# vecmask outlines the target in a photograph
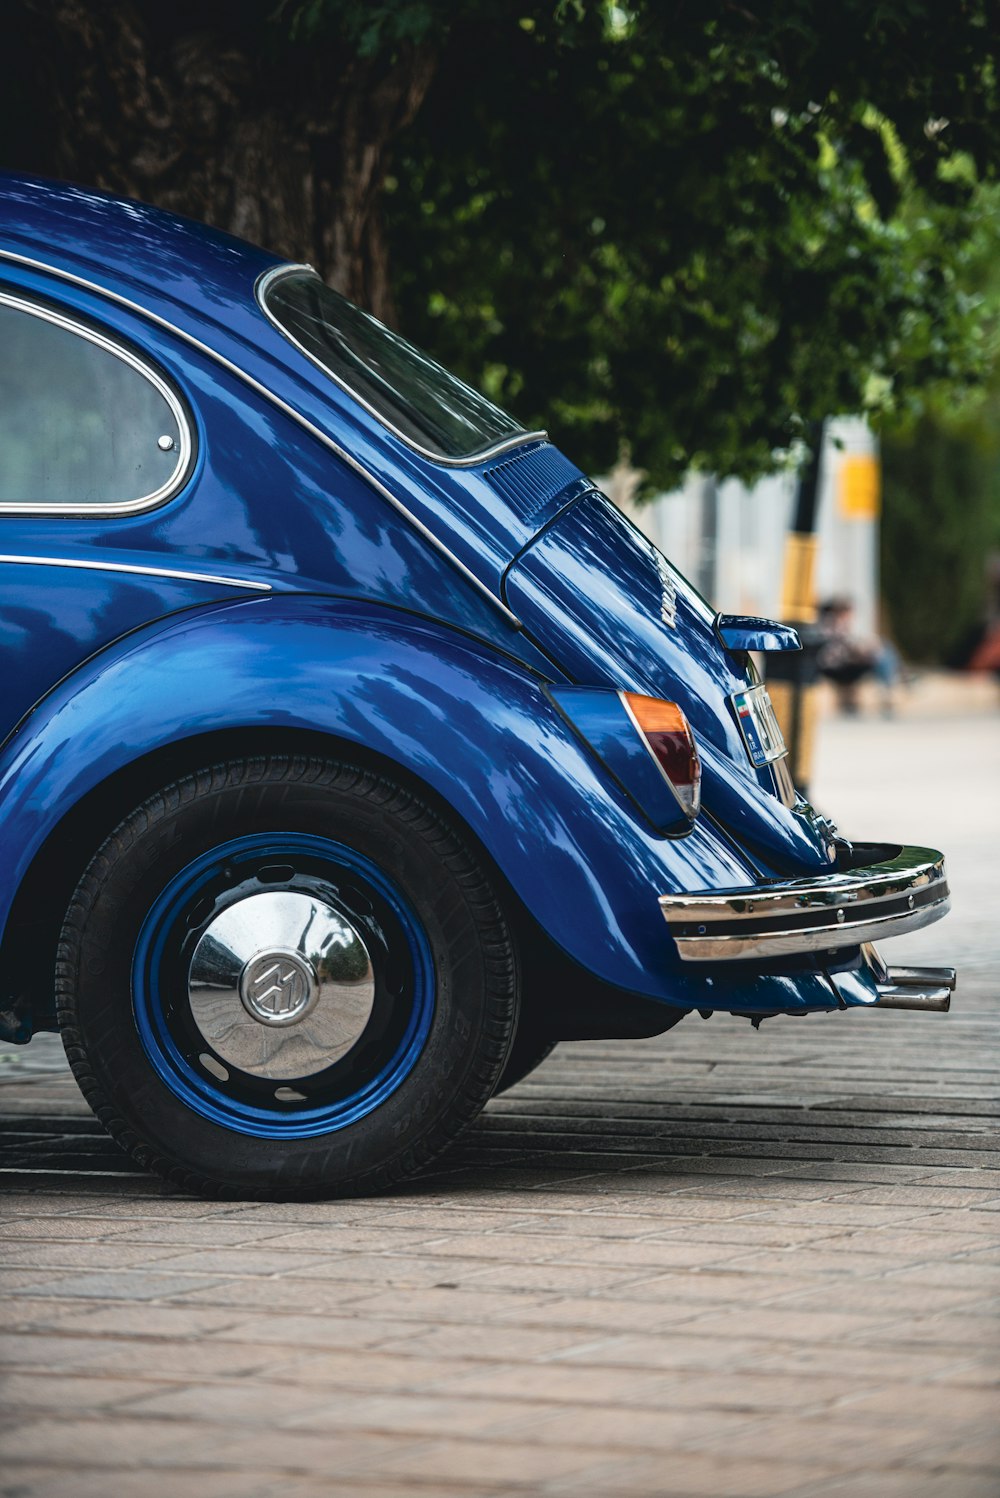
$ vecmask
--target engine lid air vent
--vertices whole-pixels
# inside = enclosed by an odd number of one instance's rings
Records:
[[[544,443],[519,449],[515,453],[492,464],[483,473],[483,477],[490,486],[510,507],[520,520],[526,522],[532,520],[568,487],[581,481],[587,482],[582,472],[551,443]]]

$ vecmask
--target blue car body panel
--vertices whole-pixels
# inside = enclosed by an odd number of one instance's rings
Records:
[[[804,872],[829,866],[828,848],[814,826],[778,801],[770,768],[754,769],[745,752],[731,703],[732,695],[747,688],[747,675],[719,644],[710,608],[600,492],[591,490],[560,515],[508,569],[504,596],[529,630],[544,631],[552,652],[575,679],[677,700],[692,725],[703,762],[705,804],[755,850],[768,872]],[[670,593],[672,623],[663,620],[665,587]]]
[[[0,176],[0,288],[71,314],[137,351],[170,381],[191,413],[196,449],[184,486],[160,507],[128,515],[0,514],[0,839],[0,931],[34,863],[64,821],[98,787],[152,753],[221,731],[311,732],[377,755],[422,781],[466,824],[550,940],[600,981],[676,1006],[766,1013],[835,1008],[846,1003],[818,963],[790,962],[768,972],[745,965],[714,974],[683,968],[656,901],[663,893],[736,887],[827,868],[831,853],[821,828],[779,799],[771,770],[750,765],[729,700],[749,683],[741,660],[719,640],[712,612],[566,456],[537,435],[478,461],[435,463],[398,437],[290,343],[257,305],[255,287],[276,257],[173,215],[70,187]],[[691,721],[704,763],[703,812],[686,836],[667,836],[642,812],[643,792],[628,780],[650,770],[629,745],[619,780],[555,706],[546,685],[633,690],[679,701]]]
[[[6,747],[0,761],[0,822],[12,852],[0,917],[37,853],[68,811],[107,777],[163,746],[226,729],[316,731],[376,753],[417,777],[453,807],[551,938],[587,970],[610,983],[668,1002],[705,1006],[713,997],[711,979],[680,972],[655,896],[670,890],[707,890],[752,882],[754,867],[707,819],[681,841],[661,838],[575,735],[534,674],[454,631],[371,604],[286,596],[212,606],[157,623],[111,646],[52,692]],[[766,992],[748,998],[740,986],[739,1008],[774,1007]],[[818,1007],[836,1007],[836,998],[826,987]]]

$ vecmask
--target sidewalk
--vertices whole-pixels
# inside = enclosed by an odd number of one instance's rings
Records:
[[[1000,715],[1000,683],[991,674],[984,672],[920,670],[909,674],[890,691],[892,714],[907,720],[916,720],[929,717]],[[857,690],[862,717],[884,716],[884,692],[874,679],[868,678],[859,683]],[[821,679],[819,689],[820,714],[823,719],[838,716],[837,694],[832,684]]]
[[[562,1045],[533,1077],[490,1106],[480,1123],[431,1174],[384,1199],[298,1206],[201,1202],[137,1172],[90,1117],[48,1040],[31,1045],[19,1066],[0,1068],[6,1194],[0,1224],[5,1364],[2,1498],[127,1498],[186,1490],[198,1498],[383,1498],[549,1494],[612,1498],[994,1498],[1000,1486],[1000,1173],[996,1153],[1000,1081],[995,880],[1000,716],[978,707],[943,719],[936,706],[923,715],[824,721],[813,794],[847,830],[946,847],[957,905],[947,922],[902,941],[907,955],[957,963],[961,984],[950,1016],[867,1013],[769,1021],[757,1032],[736,1018],[690,1019],[657,1041]]]

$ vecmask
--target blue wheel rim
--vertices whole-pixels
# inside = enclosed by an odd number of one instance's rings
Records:
[[[190,1110],[231,1131],[263,1139],[310,1138],[347,1128],[380,1107],[410,1075],[425,1046],[433,1021],[435,981],[433,958],[425,929],[395,882],[368,857],[336,841],[306,834],[275,832],[228,840],[193,860],[172,877],[152,905],[140,929],[132,964],[133,1011],[141,1043],[158,1077]],[[393,1006],[393,1040],[371,1064],[358,1066],[356,1079],[342,1076],[335,1095],[324,1096],[321,1086],[299,1104],[258,1096],[264,1089],[241,1090],[240,1078],[226,1086],[199,1064],[184,1036],[185,1000],[168,981],[169,955],[178,944],[205,892],[263,861],[321,870],[325,886],[335,892],[346,881],[363,893],[382,914],[382,924],[389,933],[381,958],[401,965],[406,977],[402,993],[390,1001]]]

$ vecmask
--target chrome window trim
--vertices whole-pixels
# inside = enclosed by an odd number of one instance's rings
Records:
[[[474,467],[498,455],[532,441],[547,440],[548,432],[521,430],[469,455],[454,457],[435,452],[404,433],[348,383],[332,371],[287,330],[268,307],[265,298],[267,290],[278,281],[294,273],[306,272],[321,280],[315,268],[307,263],[290,263],[270,268],[259,277],[255,286],[255,299],[268,320],[289,344],[295,347],[317,368],[370,414],[396,438],[421,456],[443,467],[462,468]]]
[[[261,581],[228,577],[221,575],[145,565],[120,563],[85,559],[44,557],[33,555],[0,554],[0,564],[36,565],[131,574],[205,583],[261,592],[273,592],[272,585]]]
[[[61,328],[101,348],[132,368],[152,385],[166,402],[177,424],[180,438],[177,459],[170,477],[153,492],[132,500],[102,503],[40,503],[29,501],[0,501],[0,514],[78,516],[82,515],[107,516],[139,513],[160,506],[181,489],[187,481],[193,450],[193,440],[190,426],[181,400],[162,376],[135,353],[86,324],[23,296],[0,291],[0,306],[8,306]]]
[[[359,475],[383,498],[501,614],[513,629],[523,629],[521,621],[496,594],[384,485],[361,463],[324,431],[247,372],[198,338],[133,300],[75,273],[23,254],[0,248],[0,258],[52,276],[105,298],[160,327],[214,361],[289,417]]]

